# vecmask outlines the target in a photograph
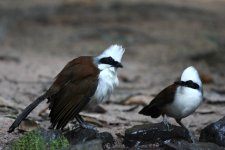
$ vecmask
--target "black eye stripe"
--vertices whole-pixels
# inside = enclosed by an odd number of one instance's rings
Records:
[[[187,81],[186,83],[187,87],[189,87],[195,89],[199,89],[199,85],[196,83],[192,81]]]
[[[111,57],[105,57],[99,60],[100,65],[101,64],[107,64],[112,66],[113,67],[120,68],[118,67],[122,68],[123,66],[120,62],[116,61]]]
[[[190,80],[186,81],[179,81],[174,83],[178,85],[180,86],[183,86],[195,89],[199,89],[200,87],[198,84]]]
[[[98,62],[105,64],[109,64],[115,61],[114,60],[112,57],[105,57],[99,60],[101,61]]]

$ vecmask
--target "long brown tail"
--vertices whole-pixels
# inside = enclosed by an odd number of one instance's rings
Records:
[[[10,133],[13,132],[16,127],[18,127],[22,120],[26,118],[34,108],[35,108],[43,101],[47,98],[47,95],[45,94],[41,96],[36,99],[35,101],[25,108],[23,112],[17,117],[13,123],[9,128],[8,132]]]

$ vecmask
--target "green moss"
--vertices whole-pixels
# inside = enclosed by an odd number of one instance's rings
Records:
[[[14,150],[43,150],[47,149],[52,150],[65,148],[69,146],[69,143],[65,137],[61,135],[55,139],[49,139],[45,140],[44,138],[38,130],[35,130],[27,133],[22,137],[20,139],[13,143],[11,149]]]
[[[61,148],[65,148],[69,146],[69,142],[68,141],[64,136],[60,136],[58,139],[50,141],[50,142],[49,146],[50,145],[49,149],[52,150],[58,149]]]
[[[12,150],[18,150],[22,149],[26,150],[33,149],[39,150],[44,149],[44,141],[43,139],[37,131],[38,130],[35,130],[27,133],[13,144],[12,146]]]

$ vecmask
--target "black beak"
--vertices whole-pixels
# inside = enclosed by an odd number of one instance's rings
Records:
[[[115,63],[113,65],[114,67],[119,68],[123,68],[123,65],[119,62],[115,61]]]

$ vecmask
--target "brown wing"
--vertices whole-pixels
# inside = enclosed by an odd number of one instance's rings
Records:
[[[162,107],[167,104],[172,102],[173,101],[177,86],[178,85],[173,84],[169,86],[163,90],[151,101],[150,106],[158,106]]]
[[[97,87],[99,70],[92,63],[92,57],[80,57],[73,60],[67,64],[61,72],[57,76],[55,81],[48,91],[48,95],[50,95],[48,99],[50,111],[50,115],[52,126],[58,128],[56,129],[62,128],[80,112],[85,106],[89,101],[91,96],[93,96]]]
[[[169,86],[160,92],[150,103],[150,104],[143,108],[139,113],[145,115],[152,116],[150,117],[156,118],[162,114],[161,108],[165,106],[167,104],[171,103],[173,101],[175,92],[177,87],[177,85],[173,84]]]

